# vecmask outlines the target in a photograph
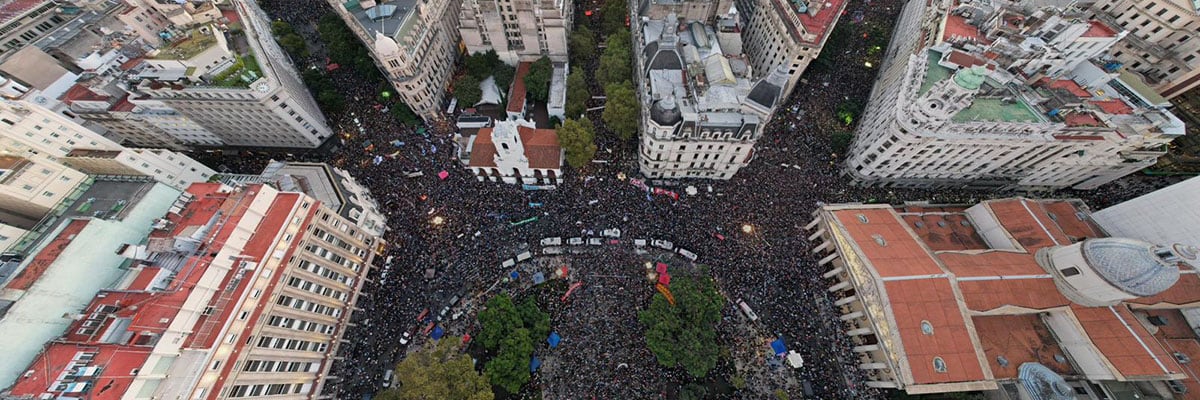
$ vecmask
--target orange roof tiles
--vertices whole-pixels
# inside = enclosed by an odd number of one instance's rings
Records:
[[[943,279],[913,279],[908,280],[885,281],[884,285],[892,310],[902,345],[916,384],[929,384],[986,380],[984,368],[978,360],[976,350],[949,280]],[[934,368],[934,358],[940,358],[946,363],[946,372],[937,372]],[[922,321],[928,321],[933,328],[932,334],[925,334],[922,330]]]
[[[916,214],[906,213],[900,215],[917,236],[933,251],[987,249],[987,245],[977,233],[964,213],[938,213]]]
[[[1195,362],[1200,359],[1200,341],[1199,343],[1194,336],[1186,339],[1168,339],[1163,341],[1164,346],[1172,352],[1180,352]],[[1192,364],[1183,365],[1188,378],[1182,381],[1188,389],[1187,397],[1177,395],[1177,398],[1181,397],[1185,399],[1196,399],[1200,394],[1200,370]]]
[[[1036,202],[1020,198],[990,201],[987,204],[1000,223],[1028,252],[1032,253],[1043,247],[1053,246],[1057,243],[1066,245],[1072,243],[1069,239],[1046,213]]]
[[[1148,377],[1158,377],[1169,374],[1178,373],[1182,370],[1173,357],[1165,351],[1162,347],[1137,320],[1135,316],[1124,306],[1102,307],[1092,307],[1072,306],[1072,310],[1084,331],[1094,345],[1113,366],[1118,372],[1127,378]]]
[[[148,358],[152,349],[148,347],[142,348],[134,348],[116,345],[83,345],[60,343],[53,343],[42,352],[30,367],[35,373],[27,377],[19,377],[11,389],[12,394],[35,397],[43,393],[64,373],[69,373],[68,369],[73,369],[73,359],[78,352],[95,352],[95,356],[87,366],[100,367],[98,374],[89,378],[91,386],[86,394],[78,392],[63,393],[63,398],[72,397],[85,398],[93,400],[117,400],[122,398],[135,378],[130,372],[140,367]]]
[[[947,269],[958,277],[1011,276],[1043,275],[1047,272],[1037,264],[1032,254],[1007,251],[986,251],[978,253],[944,252],[937,255]]]
[[[1134,109],[1122,100],[1120,99],[1111,99],[1107,100],[1098,100],[1088,101],[1092,104],[1097,106],[1104,112],[1108,114],[1121,115],[1133,114]]]
[[[1078,97],[1083,98],[1088,98],[1092,97],[1091,93],[1086,90],[1077,83],[1069,79],[1050,80],[1043,78],[1049,82],[1045,85],[1050,88],[1065,90]]]
[[[949,42],[971,42],[989,44],[990,42],[977,28],[969,24],[964,17],[957,15],[948,15],[945,20],[945,27],[942,40]]]
[[[797,13],[797,16],[804,28],[808,33],[816,35],[817,39],[811,44],[822,44],[832,31],[832,27],[836,24],[838,17],[843,11],[849,1],[847,0],[826,0],[825,6],[813,16],[808,13]],[[789,21],[789,18],[783,18],[784,21]]]
[[[70,104],[77,101],[104,101],[108,100],[109,96],[98,94],[93,91],[89,88],[80,84],[75,84],[59,98],[65,103]]]
[[[1090,27],[1081,37],[1115,37],[1118,33],[1102,22],[1095,20],[1089,20]]]
[[[1054,223],[1064,234],[1074,238],[1098,238],[1107,236],[1102,232],[1100,228],[1091,221],[1090,217],[1080,218],[1083,211],[1075,206],[1072,202],[1055,200],[1043,200],[1038,202],[1043,210],[1050,216]]]
[[[1052,279],[1048,278],[1029,278],[1027,279],[969,280],[959,280],[957,284],[961,292],[966,307],[974,311],[989,311],[1006,306],[1011,306],[1037,310],[1042,310],[1070,305],[1070,301],[1060,294]]]
[[[880,277],[893,277],[931,275],[944,273],[932,257],[906,228],[906,226],[890,208],[871,208],[833,211],[835,215],[850,236],[854,238],[866,258],[870,260]],[[885,245],[881,245],[874,239],[876,235]],[[859,215],[865,217],[867,222],[861,222]]]
[[[509,97],[507,105],[507,112],[518,113],[523,112],[527,94],[524,79],[530,71],[532,62],[520,62],[517,67],[514,76],[510,89]]]
[[[144,267],[141,271],[139,271],[133,282],[128,285],[126,289],[129,290],[147,290],[154,282],[158,274],[163,269],[160,267],[154,266]]]
[[[1164,319],[1167,325],[1158,326],[1158,331],[1155,335],[1156,337],[1169,339],[1174,338],[1192,339],[1196,338],[1196,334],[1188,323],[1180,310],[1176,309],[1147,309],[1138,311],[1144,312],[1149,316],[1156,316]]]
[[[1066,114],[1063,118],[1065,123],[1068,127],[1101,127],[1106,126],[1097,117],[1089,112],[1075,112]]]
[[[525,156],[528,160],[530,168],[539,169],[559,169],[562,165],[562,151],[558,142],[556,130],[550,129],[536,129],[523,126],[517,127],[524,148]],[[479,129],[471,149],[471,154],[468,166],[489,168],[496,167],[494,157],[497,152],[492,137],[493,127]]]
[[[1016,379],[1019,365],[1028,362],[1038,362],[1062,375],[1072,375],[1076,374],[1069,362],[1061,363],[1054,359],[1054,355],[1064,355],[1047,326],[1043,323],[1037,314],[1024,315],[978,316],[972,318],[978,336],[991,371],[996,379]],[[998,359],[1002,355],[1008,362],[1008,366],[1000,366]]]
[[[1194,305],[1200,302],[1200,277],[1195,273],[1181,273],[1179,279],[1179,281],[1167,290],[1154,296],[1136,298],[1127,302],[1146,305],[1153,305],[1163,303],[1177,305]]]

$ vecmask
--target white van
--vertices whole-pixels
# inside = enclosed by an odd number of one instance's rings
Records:
[[[613,229],[607,229],[602,231],[602,236],[612,238],[619,238],[621,237],[621,233],[620,229],[616,228],[611,228]]]
[[[672,242],[664,240],[655,239],[651,242],[654,247],[657,247],[666,250],[674,250],[674,246]]]
[[[698,256],[694,253],[689,251],[683,248],[678,248],[677,253],[690,261],[696,261],[697,257]]]
[[[547,238],[542,238],[540,244],[543,246],[557,246],[562,244],[562,237],[549,237]]]

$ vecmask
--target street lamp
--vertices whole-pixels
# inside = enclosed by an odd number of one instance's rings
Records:
[[[748,224],[743,224],[745,225],[742,225],[741,229],[744,233],[748,234],[752,234],[754,229],[752,225]]]

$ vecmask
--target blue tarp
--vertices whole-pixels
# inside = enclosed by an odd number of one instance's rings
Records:
[[[444,331],[442,327],[438,326],[434,328],[434,330],[430,333],[430,337],[435,340],[438,340],[444,336]]]
[[[539,369],[541,365],[541,361],[537,357],[533,357],[530,362],[530,373],[535,372]]]
[[[515,271],[514,271],[510,273],[509,276],[511,279],[515,280],[519,278],[519,272]]]
[[[771,342],[771,346],[777,356],[782,355],[787,353],[787,348],[783,340],[781,338]]]
[[[552,332],[549,336],[547,340],[547,341],[551,348],[555,348],[561,341],[561,336],[555,332]]]
[[[545,282],[545,278],[543,273],[542,272],[538,272],[533,275],[533,280],[534,284],[541,284]]]

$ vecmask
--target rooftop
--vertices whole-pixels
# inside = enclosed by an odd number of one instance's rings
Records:
[[[1090,20],[1089,23],[1090,24],[1089,29],[1081,36],[1086,37],[1096,37],[1109,38],[1117,36],[1117,32],[1113,29],[1102,22],[1095,20]]]
[[[537,129],[524,126],[517,126],[518,131],[524,148],[524,155],[529,161],[529,167],[535,169],[560,169],[562,165],[562,151],[558,141],[556,131],[552,129]],[[478,130],[471,149],[470,160],[468,165],[474,167],[495,167],[496,146],[492,140],[492,132],[495,127],[486,127]]]
[[[1037,315],[1004,315],[1002,316],[976,316],[972,318],[991,370],[997,379],[1016,379],[1019,365],[1028,362],[1040,363],[1062,375],[1073,375],[1077,373],[1069,362],[1059,362],[1056,357],[1066,357],[1048,328]]]
[[[1018,99],[1007,101],[1001,98],[979,97],[973,99],[971,105],[955,114],[950,120],[961,123],[975,121],[1027,122],[1040,122],[1041,118],[1023,101]]]
[[[941,278],[885,281],[884,286],[903,347],[903,351],[911,369],[915,384],[928,384],[977,381],[985,379],[984,369],[978,358],[977,350],[972,341],[973,333],[966,328],[963,312],[960,308],[953,288],[948,280]],[[935,367],[936,359],[942,360],[944,372]]]
[[[186,60],[196,56],[218,43],[217,38],[213,35],[218,34],[212,27],[206,25],[193,28],[186,32],[186,35],[175,41],[169,45],[159,50],[160,52],[149,58],[163,60]]]
[[[1,4],[0,5],[0,23],[7,22],[20,15],[28,11],[45,3],[50,3],[50,0],[8,0]]]
[[[954,70],[942,66],[938,64],[943,54],[929,49],[927,56],[928,58],[926,74],[918,93],[919,94],[924,94],[937,83],[951,77]]]
[[[905,224],[891,208],[864,208],[860,209],[834,211],[834,215],[851,237],[865,239],[857,242],[860,250],[870,260],[879,276],[883,278],[894,277],[935,275],[944,273],[932,256],[908,231]]]
[[[379,34],[392,38],[399,44],[404,45],[402,40],[416,24],[419,18],[414,18],[418,2],[414,0],[377,1],[367,0],[347,0],[341,4],[351,15],[354,19],[368,34],[372,38]]]
[[[529,73],[533,62],[520,62],[517,67],[514,76],[510,89],[507,106],[507,111],[511,113],[521,113],[525,108],[525,102],[527,94],[524,79]]]

